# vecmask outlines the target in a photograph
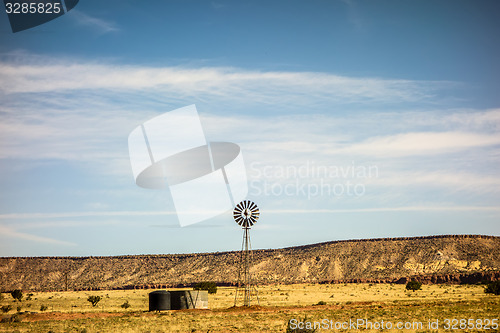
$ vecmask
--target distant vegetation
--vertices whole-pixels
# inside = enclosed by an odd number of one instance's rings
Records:
[[[494,282],[488,283],[486,289],[485,288],[485,293],[491,293],[496,295],[500,295],[500,281],[496,281]]]
[[[421,283],[417,281],[409,281],[406,285],[406,289],[409,290],[416,291],[421,289],[422,283]]]
[[[12,306],[10,305],[5,305],[1,307],[1,311],[5,313],[10,312],[8,311],[12,310]]]
[[[91,303],[94,308],[97,304],[98,304],[101,299],[101,297],[99,296],[89,296],[87,299],[87,301]]]
[[[21,301],[23,297],[23,295],[22,290],[18,289],[11,291],[11,296],[16,300]]]
[[[199,282],[201,283],[197,283],[194,287],[194,290],[207,290],[209,294],[216,294],[217,290],[217,286],[215,282]]]

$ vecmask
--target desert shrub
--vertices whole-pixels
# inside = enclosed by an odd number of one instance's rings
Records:
[[[32,296],[35,295],[33,293],[29,293],[26,298],[26,300],[29,300],[27,301],[32,300]]]
[[[496,295],[500,295],[500,281],[493,281],[495,282],[488,283],[486,288],[485,289],[485,293],[491,293]]]
[[[315,305],[325,305],[328,304],[324,301],[320,301]]]
[[[42,312],[47,310],[48,308],[49,307],[43,304],[40,306],[40,311],[42,311]]]
[[[95,295],[93,296],[89,296],[87,299],[87,301],[91,303],[94,308],[97,304],[98,304],[101,299],[101,297],[99,296],[95,296]]]
[[[217,286],[215,282],[199,282],[201,283],[197,283],[194,287],[194,290],[207,290],[209,294],[215,294],[217,291]]]
[[[12,306],[10,305],[5,305],[0,308],[2,312],[6,313],[10,311],[11,309],[12,311]]]
[[[292,320],[294,319],[290,319],[287,323],[286,330],[285,332],[288,333],[315,333],[316,331],[316,329],[312,328],[305,328],[307,327],[301,328],[292,328],[293,325],[294,327]],[[309,321],[306,315],[303,320],[301,322],[305,323]]]
[[[17,312],[21,312],[22,308],[20,305],[16,307],[18,308],[17,309],[16,308]]]
[[[21,322],[21,316],[18,314],[14,314],[12,316],[8,317],[6,317],[2,318],[0,322],[5,323],[14,323],[12,322],[18,323],[16,322]],[[14,332],[18,332],[20,331],[16,331]]]
[[[406,285],[406,289],[409,290],[416,291],[421,289],[422,283],[421,283],[417,281],[409,281]]]
[[[128,300],[122,304],[121,307],[125,309],[127,309],[131,306],[128,301]]]
[[[12,321],[10,322],[14,322],[16,323],[21,322],[21,316],[18,314],[13,314],[10,319]]]
[[[11,291],[11,296],[16,300],[21,301],[23,296],[22,290],[18,289]]]

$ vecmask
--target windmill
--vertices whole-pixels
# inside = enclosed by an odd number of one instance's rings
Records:
[[[245,200],[236,205],[233,212],[233,217],[236,223],[240,225],[244,230],[243,235],[242,247],[240,259],[240,264],[238,272],[238,279],[234,305],[236,306],[238,294],[243,288],[244,296],[244,306],[250,306],[252,294],[253,291],[257,297],[257,302],[258,300],[257,291],[254,285],[252,287],[250,274],[251,256],[250,229],[257,221],[260,215],[259,210],[256,204],[249,200]]]

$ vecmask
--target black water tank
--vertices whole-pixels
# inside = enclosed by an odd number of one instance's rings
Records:
[[[160,290],[149,293],[149,311],[155,311],[170,310],[171,308],[171,296],[169,292],[164,290]]]
[[[191,301],[189,295],[190,297],[190,295],[189,291],[170,291],[170,296],[171,308],[174,310],[187,309],[194,308],[194,306]]]

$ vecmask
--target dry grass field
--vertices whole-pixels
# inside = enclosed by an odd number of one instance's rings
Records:
[[[390,331],[409,332],[496,332],[493,319],[499,320],[500,314],[500,297],[484,293],[484,286],[474,285],[423,285],[421,290],[414,292],[406,291],[404,285],[389,284],[297,284],[293,285],[271,285],[259,287],[259,303],[255,302],[250,308],[234,307],[235,288],[219,287],[216,295],[209,295],[209,310],[199,310],[164,311],[160,313],[148,312],[148,294],[151,290],[56,292],[33,293],[29,301],[25,296],[21,302],[14,301],[10,294],[4,294],[0,305],[12,305],[12,310],[2,315],[4,319],[0,326],[0,332],[202,332],[286,332],[288,320],[295,320],[292,328],[298,327],[301,322],[318,325],[316,332],[386,332]],[[86,300],[89,295],[100,295],[102,299],[95,308]],[[429,320],[438,322],[438,329],[429,328]],[[120,306],[127,301],[131,305],[127,310]],[[407,328],[397,329],[398,322]],[[353,323],[361,324],[353,329]],[[18,305],[21,311],[16,315]],[[43,305],[46,309],[41,311]]]

